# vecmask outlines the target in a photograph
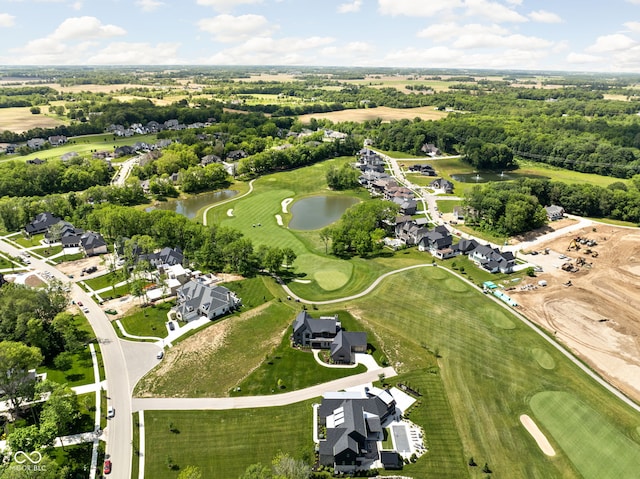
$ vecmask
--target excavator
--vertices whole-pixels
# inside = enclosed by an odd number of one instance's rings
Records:
[[[575,249],[576,251],[580,249],[580,246],[578,242],[579,240],[579,238],[575,238],[573,239],[572,239],[568,246],[567,251],[572,251],[570,250]]]

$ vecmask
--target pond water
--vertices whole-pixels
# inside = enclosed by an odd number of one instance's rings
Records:
[[[520,178],[541,178],[541,175],[530,174],[526,174],[511,172],[475,172],[477,173],[455,174],[451,175],[451,179],[464,183],[484,183],[496,181],[505,181],[514,180]]]
[[[349,207],[359,202],[357,198],[342,196],[316,196],[302,199],[296,202],[291,206],[290,211],[293,216],[288,226],[292,229],[301,230],[314,230],[322,228],[338,220]]]
[[[239,192],[232,190],[218,190],[220,191],[209,192],[200,194],[184,199],[174,199],[158,203],[145,209],[148,212],[157,209],[173,211],[189,218],[194,218],[200,209],[209,205],[215,203],[231,198]]]

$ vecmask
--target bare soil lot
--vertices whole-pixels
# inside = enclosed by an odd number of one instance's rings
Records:
[[[546,279],[548,286],[529,290],[518,289],[510,293],[519,304],[522,312],[529,318],[542,326],[573,351],[582,359],[617,387],[636,400],[640,402],[640,317],[638,313],[640,306],[640,230],[597,224],[595,232],[589,227],[540,245],[538,249],[550,248],[550,254],[531,257],[531,261],[545,263],[544,273],[527,282],[534,284],[541,279]],[[579,250],[566,251],[574,236],[587,237],[597,241],[598,245],[589,249],[598,253],[596,257],[585,253],[586,245]],[[574,265],[578,258],[583,258],[588,264],[580,267],[578,272],[564,272],[560,266],[569,259],[560,259],[559,255],[566,255]],[[564,285],[571,280],[572,287]]]

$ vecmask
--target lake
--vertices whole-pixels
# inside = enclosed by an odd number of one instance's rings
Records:
[[[293,217],[288,226],[292,229],[301,230],[314,230],[322,228],[340,219],[344,212],[351,206],[358,203],[358,199],[352,197],[342,196],[317,196],[302,199],[294,203],[290,208]]]
[[[480,172],[478,173],[455,174],[451,175],[451,179],[464,183],[484,183],[498,181],[504,181],[515,180],[519,178],[545,178],[541,176],[533,174],[526,174],[511,172]]]
[[[184,199],[180,199],[170,200],[158,203],[145,209],[148,212],[157,209],[173,211],[177,213],[185,216],[190,219],[194,218],[199,210],[211,204],[216,203],[231,198],[239,192],[232,190],[218,190],[220,191],[209,192],[200,194]]]

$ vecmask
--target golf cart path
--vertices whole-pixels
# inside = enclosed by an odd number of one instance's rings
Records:
[[[252,179],[249,183],[249,190],[245,193],[239,196],[228,199],[218,203],[208,206],[203,212],[203,219],[202,221],[204,226],[207,226],[207,215],[210,210],[216,207],[238,200],[247,196],[253,192],[253,185],[256,179]],[[228,209],[227,214],[229,217],[229,211],[233,211]]]

